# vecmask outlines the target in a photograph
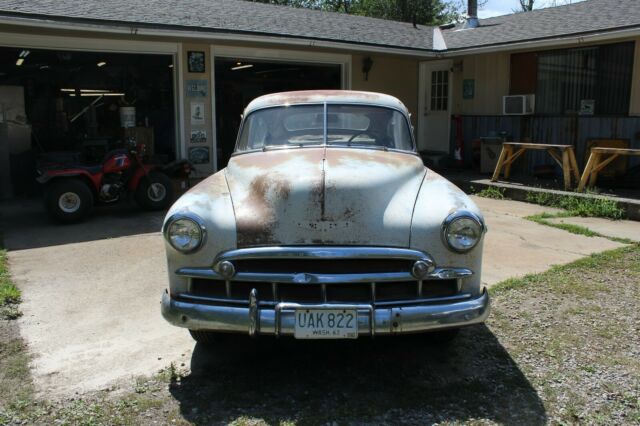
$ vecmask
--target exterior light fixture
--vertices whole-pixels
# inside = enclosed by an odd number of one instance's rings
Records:
[[[22,58],[18,58],[16,62],[16,66],[22,66],[24,62],[24,58],[20,57]]]
[[[97,65],[98,67],[102,67],[106,65],[106,62],[102,61],[100,62],[98,62]]]
[[[368,56],[363,59],[362,64],[362,71],[364,76],[364,80],[368,82],[368,77],[369,73],[372,68],[373,64],[373,60]]]

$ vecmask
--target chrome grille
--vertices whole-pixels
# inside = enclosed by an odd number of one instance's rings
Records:
[[[292,261],[291,259],[249,259],[247,260],[240,260],[233,262],[237,272],[260,272],[284,274],[308,273],[325,274],[346,274],[369,273],[402,272],[410,272],[413,262],[409,260],[399,259],[378,259],[374,260],[368,259],[296,259]]]
[[[452,296],[456,295],[458,290],[457,280],[453,279],[423,281],[421,287],[419,281],[390,282],[380,283],[306,284],[223,281],[210,279],[192,278],[189,294],[198,297],[237,302],[248,302],[250,290],[256,288],[259,300],[263,302],[320,303],[331,302],[342,303],[346,302],[374,304],[384,302],[411,300],[421,298],[432,298]]]
[[[236,305],[248,305],[250,292],[255,288],[259,304],[275,306],[279,303],[319,304],[324,303],[354,303],[372,305],[401,305],[441,299],[467,297],[460,293],[461,279],[473,274],[470,270],[462,268],[434,268],[424,280],[416,280],[411,271],[414,262],[419,261],[434,265],[432,258],[426,253],[410,249],[371,247],[264,247],[229,251],[218,256],[210,268],[181,268],[176,273],[189,279],[189,291],[178,296],[213,303],[226,303]],[[233,275],[227,280],[217,268],[220,262],[231,262],[234,268]]]

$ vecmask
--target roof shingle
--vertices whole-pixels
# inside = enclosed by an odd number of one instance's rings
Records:
[[[63,21],[76,20],[107,24],[122,24],[181,30],[235,33],[319,40],[429,52],[435,51],[433,44],[434,27],[420,26],[414,28],[412,24],[344,14],[258,3],[240,0],[11,0],[0,0],[0,16],[18,16]],[[640,28],[640,0],[590,0],[573,4],[481,20],[479,28],[462,30],[461,25],[441,31],[448,50],[464,49],[608,31],[630,27]],[[437,49],[440,54],[446,51]]]
[[[474,29],[461,29],[460,26],[442,31],[449,50],[511,43],[549,38],[608,31],[619,28],[640,26],[640,0],[589,0],[563,6],[541,9],[523,13],[518,13],[480,20],[481,26]]]
[[[152,0],[0,0],[0,14],[37,15],[47,18],[62,19],[69,18],[117,23],[148,25],[158,27],[170,27],[190,30],[247,33],[322,40],[425,50],[431,49],[433,31],[431,27],[421,26],[414,28],[412,24],[344,14],[250,2],[241,0],[182,0],[178,1]]]

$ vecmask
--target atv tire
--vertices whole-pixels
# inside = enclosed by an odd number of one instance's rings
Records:
[[[146,176],[142,176],[135,194],[136,201],[144,210],[163,210],[168,208],[172,202],[174,195],[172,181],[166,174],[157,172],[151,172]]]
[[[63,223],[69,224],[81,222],[87,218],[93,209],[94,203],[93,193],[88,185],[80,179],[74,178],[62,178],[52,182],[46,192],[45,198],[45,202],[47,210],[54,220]]]

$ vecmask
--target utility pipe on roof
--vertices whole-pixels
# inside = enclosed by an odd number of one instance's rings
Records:
[[[477,0],[468,0],[467,17],[464,27],[467,28],[476,28],[479,26],[478,13],[478,5]]]

